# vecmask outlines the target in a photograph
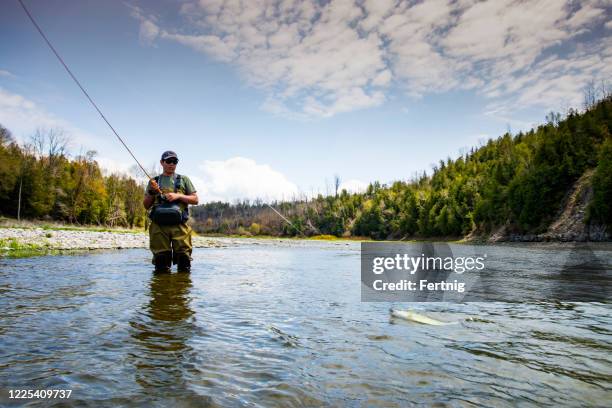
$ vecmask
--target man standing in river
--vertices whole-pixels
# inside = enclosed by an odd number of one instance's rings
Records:
[[[188,205],[198,205],[198,197],[194,187],[188,176],[180,175],[175,173],[178,162],[178,155],[172,151],[165,151],[161,157],[160,163],[163,169],[163,173],[149,181],[143,202],[145,209],[150,209],[149,216],[152,222],[149,229],[150,243],[150,248],[153,254],[153,263],[155,267],[155,272],[164,273],[170,272],[172,263],[177,265],[178,272],[190,272],[191,267],[192,239],[192,229],[187,225],[188,215]]]

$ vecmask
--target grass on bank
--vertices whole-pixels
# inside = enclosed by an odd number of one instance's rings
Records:
[[[0,257],[20,258],[41,255],[46,255],[59,253],[59,251],[49,248],[48,244],[44,245],[29,243],[24,243],[15,238],[0,239]]]
[[[47,248],[47,246],[35,244],[18,242],[20,241],[15,238],[0,239],[0,250],[6,251],[11,250],[11,251],[18,250],[42,250]]]
[[[50,247],[50,243],[41,244],[24,243],[15,238],[0,238],[0,258],[26,258],[38,256],[57,255],[72,255],[86,252],[90,252],[83,249],[58,249]]]
[[[260,234],[256,235],[250,233],[238,234],[203,233],[198,233],[194,230],[193,235],[195,236],[217,238],[229,238],[244,239],[267,240],[311,240],[334,241],[352,241],[356,242],[367,241],[372,241],[372,239],[368,237],[355,236],[349,237],[338,237],[331,235],[321,234],[323,235],[305,236],[277,236]]]

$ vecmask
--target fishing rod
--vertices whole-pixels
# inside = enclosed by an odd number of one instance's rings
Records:
[[[48,46],[57,58],[72,79],[80,89],[88,100],[124,147],[150,181],[154,181],[154,180],[140,163],[131,150],[120,136],[100,109],[73,73],[52,44],[27,8],[22,0],[18,0],[28,17]],[[265,204],[297,231],[303,235],[303,232],[269,204]],[[163,196],[163,192],[157,184],[152,182],[152,186],[155,186],[157,191]]]
[[[154,180],[140,163],[131,150],[120,136],[82,85],[64,61],[63,59],[46,36],[27,8],[22,0],[18,0],[23,9],[30,20],[42,37],[46,43],[70,76],[80,89],[104,121],[115,135],[150,181],[154,181]],[[157,187],[156,190],[163,195],[163,193],[156,182],[151,184]]]

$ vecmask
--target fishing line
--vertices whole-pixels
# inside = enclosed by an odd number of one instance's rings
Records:
[[[120,136],[85,89],[81,84],[52,44],[44,33],[27,8],[22,0],[18,0],[23,9],[30,20],[42,37],[46,43],[70,76],[80,89],[101,117],[128,152],[149,180],[154,180],[148,173],[135,156],[131,150]],[[270,208],[297,231],[303,235],[303,232],[292,223],[285,217],[270,205],[266,203],[266,205]],[[158,188],[158,192],[162,193],[161,189]]]
[[[135,161],[146,176],[151,180],[153,180],[152,178],[138,160],[124,141],[105,116],[91,97],[72,72],[46,36],[29,11],[22,0],[18,0],[28,17],[49,47],[55,55],[67,72],[83,93],[101,117]]]
[[[288,223],[301,234],[304,235],[302,231],[299,229],[279,212],[269,204],[266,203],[266,205],[282,218],[284,220]]]

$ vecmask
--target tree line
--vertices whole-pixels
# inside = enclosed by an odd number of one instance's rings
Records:
[[[92,150],[70,159],[67,149],[69,138],[59,129],[38,129],[27,144],[19,145],[12,136],[9,130],[0,125],[0,215],[15,217],[56,220],[70,223],[130,227],[141,227],[145,225],[146,214],[142,204],[144,185],[126,175],[113,174],[104,176],[95,158],[96,153]]]
[[[246,201],[232,205],[219,201],[192,208],[196,230],[203,233],[254,235],[262,234],[283,236],[329,234],[340,237],[363,236],[375,239],[399,239],[413,237],[461,237],[470,233],[487,234],[503,226],[511,233],[543,233],[560,211],[563,201],[575,181],[588,169],[595,169],[592,181],[593,197],[587,209],[586,222],[612,225],[612,98],[606,94],[600,101],[590,100],[585,111],[569,110],[565,118],[555,112],[546,116],[546,123],[532,130],[514,135],[507,133],[454,159],[440,160],[431,173],[408,181],[396,181],[389,185],[373,182],[362,194],[350,194],[345,190],[329,196],[320,195],[310,200],[271,203],[275,208],[291,221],[292,226],[283,220],[261,201]]]
[[[386,184],[372,182],[364,193],[353,194],[335,189],[336,194],[270,204],[290,221],[290,225],[261,200],[233,203],[215,202],[191,207],[193,227],[199,233],[290,236],[327,234],[342,237],[360,236],[376,239],[399,239],[411,237],[460,237],[470,233],[487,234],[503,226],[514,233],[536,233],[544,231],[558,214],[565,197],[575,181],[587,170],[593,169],[592,185],[593,197],[587,209],[586,222],[612,225],[612,98],[608,94],[598,102],[592,99],[585,111],[570,110],[565,117],[552,113],[548,115],[546,123],[532,130],[514,135],[507,133],[454,159],[441,160],[430,174]],[[92,151],[71,158],[67,151],[67,138],[60,130],[38,130],[25,145],[18,145],[7,128],[0,126],[0,215],[29,218],[58,220],[71,223],[129,227],[142,227],[148,222],[142,202],[145,185],[126,175],[103,175]]]

